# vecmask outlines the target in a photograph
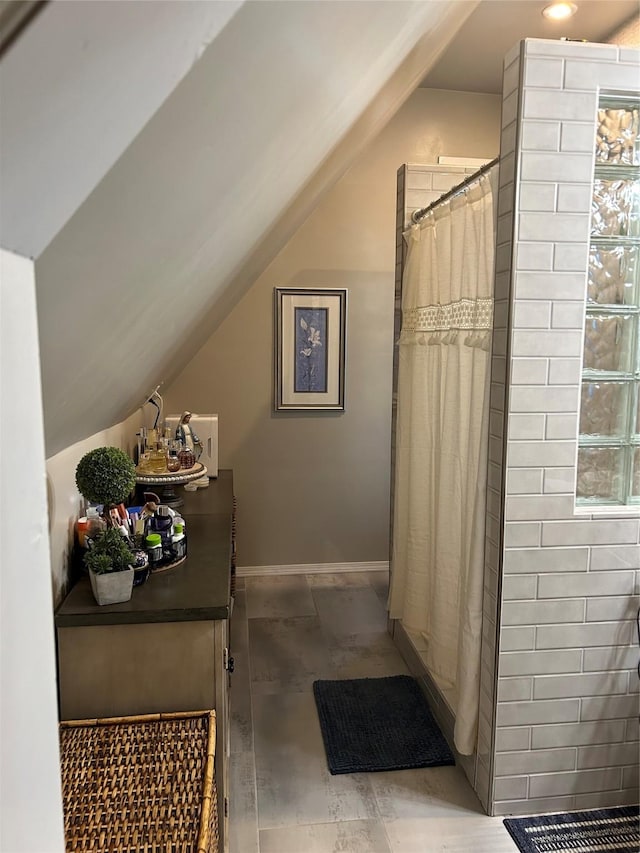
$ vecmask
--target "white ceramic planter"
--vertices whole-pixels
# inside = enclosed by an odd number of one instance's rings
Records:
[[[130,600],[132,593],[134,574],[134,568],[123,571],[99,574],[89,571],[92,590],[98,605],[106,605],[124,602]]]

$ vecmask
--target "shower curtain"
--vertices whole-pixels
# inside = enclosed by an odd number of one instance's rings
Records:
[[[479,696],[488,436],[488,404],[490,348],[493,310],[493,281],[495,232],[494,199],[497,195],[497,165],[450,200],[441,202],[407,233],[408,251],[403,282],[402,323],[399,351],[398,401],[392,568],[390,615],[427,639],[427,667],[432,674],[454,685],[456,694],[454,742],[460,754],[472,754],[476,745]]]

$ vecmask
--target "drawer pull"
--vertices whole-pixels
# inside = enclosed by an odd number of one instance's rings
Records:
[[[231,674],[234,670],[234,658],[229,655],[229,649],[225,646],[223,654],[223,663],[224,669],[228,670]]]

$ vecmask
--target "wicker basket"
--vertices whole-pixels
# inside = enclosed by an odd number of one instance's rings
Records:
[[[94,851],[102,853],[218,853],[217,800],[214,771],[216,721],[214,711],[202,711],[60,722],[60,742],[66,851]]]

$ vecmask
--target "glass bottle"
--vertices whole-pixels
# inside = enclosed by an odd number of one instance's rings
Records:
[[[165,451],[160,446],[156,445],[155,449],[150,451],[150,468],[153,473],[158,474],[167,473],[167,459]]]
[[[178,442],[170,441],[169,446],[167,460],[167,468],[169,472],[177,472],[181,467],[180,459],[178,457],[178,453],[180,446]]]
[[[188,469],[192,468],[195,464],[195,457],[193,452],[185,445],[182,449],[178,454],[178,458],[182,469]]]

